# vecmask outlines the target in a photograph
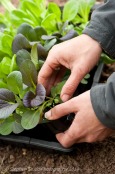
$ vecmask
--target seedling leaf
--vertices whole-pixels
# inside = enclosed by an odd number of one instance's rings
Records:
[[[15,102],[15,97],[13,93],[14,92],[12,92],[7,89],[1,88],[0,91],[0,100],[2,100],[8,102]]]
[[[21,24],[17,31],[17,34],[21,33],[23,35],[30,41],[35,41],[36,39],[36,33],[32,27],[28,24],[27,23],[23,23],[22,26]]]
[[[34,28],[34,30],[36,34],[36,40],[34,41],[40,41],[41,40],[41,36],[44,35],[48,34],[47,33],[46,31],[43,27],[37,26],[39,27]]]
[[[18,34],[14,39],[12,45],[12,50],[15,55],[19,50],[24,49],[28,50],[32,47],[31,46],[29,42],[26,38],[26,37],[21,34]]]
[[[60,38],[61,41],[65,41],[73,38],[79,35],[78,34],[75,30],[70,30],[66,35]]]
[[[38,55],[38,59],[40,60],[44,60],[42,61],[46,60],[47,55],[48,53],[44,47],[40,44],[37,45]]]
[[[12,129],[13,133],[17,134],[21,133],[24,129],[21,124],[22,123],[19,123],[15,121],[14,123],[13,121]]]
[[[22,117],[21,124],[23,128],[29,130],[27,129],[31,129],[35,127],[35,125],[36,127],[39,122],[41,113],[40,114],[39,110],[36,111],[30,110],[27,111],[23,113],[25,114],[22,114]]]
[[[70,21],[74,19],[78,12],[79,6],[79,1],[73,0],[71,0],[67,2],[64,7],[62,15],[62,18],[64,22],[66,21]]]
[[[16,103],[14,104],[10,104],[6,103],[8,104],[4,107],[0,109],[0,119],[4,119],[10,116],[18,106],[20,104]],[[1,106],[1,102],[0,104]]]
[[[54,46],[57,41],[57,39],[55,38],[47,42],[46,43],[44,46],[45,50],[48,51]]]
[[[21,65],[24,61],[29,59],[30,61],[31,59],[30,53],[26,50],[22,49],[23,50],[19,50],[16,54],[16,62],[19,68],[20,66],[21,68]]]
[[[23,88],[22,76],[21,72],[17,71],[14,71],[12,72],[8,75],[7,80],[8,87],[12,92],[16,94],[20,94]]]
[[[9,135],[12,131],[13,119],[10,117],[5,120],[4,121],[4,122],[0,124],[0,134],[5,135]]]
[[[37,84],[36,90],[36,94],[33,94],[31,91],[27,92],[23,99],[23,103],[25,107],[34,107],[38,106],[44,102],[46,94],[46,91],[43,85],[41,84]]]
[[[31,53],[31,59],[35,66],[38,71],[39,64],[38,59],[38,57],[37,44],[35,44],[32,46]]]
[[[62,88],[64,85],[66,81],[63,81],[59,83],[55,86],[51,88],[51,96],[53,97],[57,97],[55,96],[60,95]]]
[[[6,75],[10,73],[11,59],[8,57],[4,57],[2,61],[1,60],[1,65],[0,66],[3,73],[6,74]]]
[[[21,71],[24,84],[25,84],[30,87],[35,87],[35,86],[37,82],[37,71],[35,67],[35,66],[32,61],[28,59],[28,60],[23,61],[20,67],[20,71]]]

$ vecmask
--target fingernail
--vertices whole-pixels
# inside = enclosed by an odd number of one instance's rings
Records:
[[[63,102],[65,102],[71,97],[69,95],[65,94],[61,97],[61,98]]]
[[[50,119],[51,115],[51,111],[47,111],[49,112],[46,112],[44,116],[45,116],[46,119]]]

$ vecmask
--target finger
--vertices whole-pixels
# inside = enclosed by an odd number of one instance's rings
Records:
[[[70,99],[74,93],[78,85],[83,78],[89,70],[87,67],[87,69],[85,68],[84,67],[82,63],[83,62],[79,62],[75,68],[74,66],[74,68],[71,72],[71,74],[69,78],[65,84],[62,89],[61,94],[60,96],[63,102],[64,102]]]
[[[76,113],[78,108],[77,107],[77,102],[74,97],[73,99],[72,97],[72,99],[64,103],[57,105],[53,108],[52,109],[45,113],[45,118],[49,119],[50,120],[54,120],[66,115],[70,113],[74,113],[72,112]]]
[[[91,140],[84,137],[83,138],[78,136],[78,138],[76,137],[77,135],[75,135],[75,139],[73,136],[72,132],[70,130],[69,132],[71,133],[66,133],[69,131],[67,131],[65,132],[56,134],[56,137],[59,142],[63,147],[68,148],[75,144],[87,142],[89,143],[93,143],[95,141],[91,141]],[[77,134],[77,132],[75,133]]]
[[[78,143],[84,142],[88,142],[86,134],[86,132],[83,127],[83,130],[81,126],[80,127],[77,119],[77,117],[81,117],[80,116],[79,112],[78,112],[75,117],[75,118],[72,123],[70,127],[64,132],[56,134],[56,137],[57,139],[63,147],[68,148],[72,146],[73,144]]]
[[[53,60],[54,61],[48,61],[51,59],[52,60],[51,57],[50,59],[48,58],[47,58],[44,64],[39,72],[38,77],[38,83],[42,83],[40,84],[44,85],[45,88],[47,88],[47,85],[52,75],[56,69],[57,68],[59,67],[59,64],[56,59],[53,59]]]
[[[74,121],[73,121],[71,126],[70,126],[68,130],[62,133],[57,134],[56,137],[57,139],[63,147],[67,148],[72,146],[72,145],[76,143],[77,135],[79,140],[79,132],[77,132],[77,129]]]

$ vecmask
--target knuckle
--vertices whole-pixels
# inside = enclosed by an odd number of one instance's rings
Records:
[[[56,53],[58,48],[58,46],[56,45],[54,45],[49,52],[49,55],[52,55]]]
[[[69,132],[71,131],[68,131],[68,135],[67,133],[68,137],[68,138],[70,141],[74,141],[76,138],[75,139],[76,135],[74,131]]]
[[[75,84],[67,84],[69,85],[65,86],[65,90],[66,90],[68,94],[72,94],[70,93],[74,91],[76,87]]]
[[[85,74],[85,72],[84,67],[83,69],[81,65],[79,68],[78,66],[76,71],[78,71],[76,73],[78,78],[81,77],[79,78],[83,78]]]
[[[91,143],[96,142],[96,140],[94,136],[91,135],[87,137],[86,142]]]

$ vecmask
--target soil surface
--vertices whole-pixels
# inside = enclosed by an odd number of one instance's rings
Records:
[[[18,147],[17,145],[5,144],[2,142],[0,142],[0,174],[54,174],[114,174],[115,172],[115,137],[111,137],[105,140],[106,141],[96,143],[88,144],[89,143],[78,144],[76,150],[69,154],[65,154],[53,151],[38,149],[27,147]],[[108,76],[114,71],[115,71],[115,65],[107,65],[104,72],[104,78],[106,75],[105,81]],[[57,3],[62,5],[65,1],[63,0],[56,0]],[[17,5],[17,0],[12,1]],[[0,8],[1,11],[5,10],[2,8]]]

